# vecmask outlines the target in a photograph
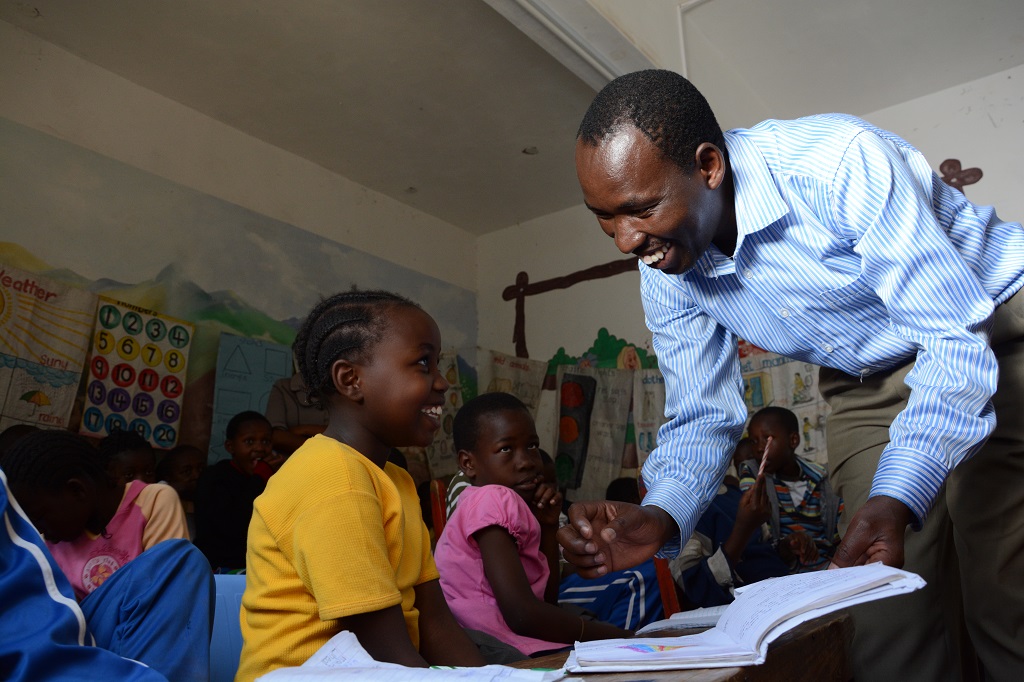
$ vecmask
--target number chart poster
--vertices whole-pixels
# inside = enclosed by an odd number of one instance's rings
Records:
[[[97,298],[95,294],[59,283],[44,277],[3,264],[0,268],[0,430],[21,422],[47,428],[67,428],[83,370],[96,311]]]
[[[194,331],[192,324],[101,296],[97,310],[92,354],[89,363],[85,407],[80,431],[84,434],[101,438],[116,430],[135,430],[157,448],[166,449],[175,445],[180,429],[181,405],[188,354]]]

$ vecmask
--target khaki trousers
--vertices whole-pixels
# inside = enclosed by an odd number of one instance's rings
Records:
[[[995,311],[992,342],[1001,370],[994,400],[997,428],[977,455],[953,469],[922,530],[907,532],[905,569],[919,573],[929,584],[921,591],[852,608],[856,629],[853,650],[855,680],[908,681],[971,680],[980,679],[1024,681],[1024,409],[1024,292],[1019,292]],[[833,486],[846,504],[839,531],[844,534],[852,517],[866,501],[881,452],[889,441],[888,429],[895,416],[905,407],[910,391],[903,381],[914,363],[862,379],[823,367],[819,374],[819,390],[832,409],[827,430],[829,467]]]

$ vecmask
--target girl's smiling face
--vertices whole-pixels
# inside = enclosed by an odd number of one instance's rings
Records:
[[[392,306],[388,314],[388,323],[381,339],[370,349],[368,362],[357,364],[359,390],[363,414],[361,428],[375,441],[373,449],[388,450],[393,447],[430,445],[440,423],[445,394],[449,386],[439,369],[441,342],[439,329],[430,315],[415,306]]]
[[[539,448],[539,440],[532,417],[526,410],[508,409],[485,414],[480,417],[477,440],[472,451],[464,450],[459,452],[460,466],[476,486],[492,484],[504,486],[513,489],[530,504],[539,483],[543,483],[543,466]]]

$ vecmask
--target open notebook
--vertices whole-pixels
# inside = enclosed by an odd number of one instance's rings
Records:
[[[915,574],[879,564],[786,576],[758,582],[737,590],[737,599],[727,606],[714,627],[698,634],[675,637],[616,639],[577,643],[566,664],[568,672],[605,672],[647,669],[651,670],[741,666],[764,663],[770,642],[797,625],[847,606],[906,593],[924,587],[924,581]]]

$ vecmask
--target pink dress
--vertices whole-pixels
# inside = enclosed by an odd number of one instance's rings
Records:
[[[136,480],[128,485],[117,512],[106,527],[107,536],[92,536],[86,532],[71,542],[45,543],[73,587],[76,597],[80,601],[96,589],[118,569],[144,552],[143,535],[147,520],[139,506],[135,504],[136,499],[147,484]]]
[[[485,576],[481,552],[472,534],[490,526],[500,526],[509,532],[518,545],[518,553],[533,593],[537,599],[543,601],[546,584],[550,573],[546,558],[540,550],[541,528],[525,501],[512,489],[496,485],[470,486],[461,493],[455,511],[446,524],[435,551],[435,560],[440,576],[440,583],[451,611],[463,627],[487,633],[528,655],[541,651],[563,648],[567,644],[547,641],[517,634],[510,629],[503,618],[490,584]]]

